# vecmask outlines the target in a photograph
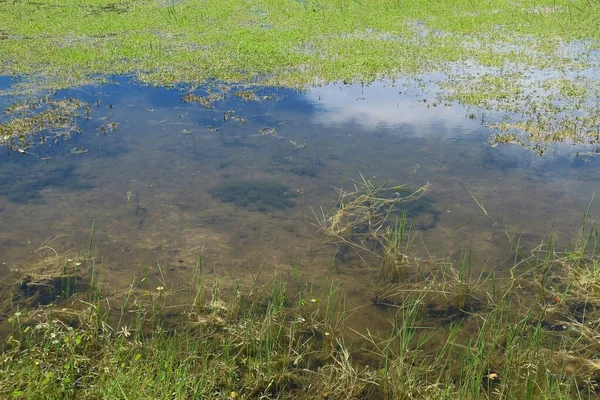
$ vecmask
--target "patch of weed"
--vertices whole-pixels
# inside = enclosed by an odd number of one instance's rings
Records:
[[[16,165],[13,169],[6,162],[0,169],[0,196],[4,196],[9,200],[13,202],[28,203],[38,203],[43,202],[42,191],[48,188],[57,188],[69,190],[83,190],[90,187],[89,184],[84,184],[74,165],[61,165],[52,163],[36,162],[34,164],[24,167],[20,165]]]
[[[267,212],[275,210],[283,210],[294,206],[292,199],[294,195],[288,191],[287,187],[280,183],[272,181],[263,181],[255,180],[253,181],[248,181],[228,182],[212,190],[212,196],[224,203],[231,203],[239,207],[246,208],[253,211]]]

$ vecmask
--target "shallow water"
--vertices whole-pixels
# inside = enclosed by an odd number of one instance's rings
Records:
[[[458,258],[467,250],[473,250],[473,273],[507,269],[517,243],[531,249],[553,231],[567,245],[580,226],[582,216],[598,185],[599,160],[570,157],[568,149],[541,157],[511,144],[492,149],[486,142],[491,132],[478,120],[469,118],[470,111],[457,105],[441,105],[418,89],[403,84],[331,85],[303,93],[279,88],[251,88],[258,100],[243,100],[228,93],[209,110],[198,103],[181,102],[187,90],[145,87],[120,77],[111,85],[83,87],[57,93],[56,97],[78,97],[94,105],[90,120],[79,119],[82,135],[32,148],[31,154],[8,153],[4,148],[0,156],[0,262],[7,270],[30,258],[40,246],[49,246],[60,252],[86,247],[93,222],[93,250],[102,261],[105,287],[120,289],[149,275],[158,275],[157,259],[168,282],[175,287],[185,283],[201,250],[207,267],[216,275],[245,280],[262,268],[264,276],[276,273],[288,276],[297,264],[302,282],[323,282],[336,252],[319,234],[313,212],[333,207],[337,188],[347,179],[359,179],[358,171],[374,182],[386,181],[418,187],[430,182],[429,207],[424,213],[412,213],[417,231],[412,250],[425,259],[440,257]],[[285,184],[284,197],[291,207],[244,208],[213,194],[222,184],[251,181]],[[344,284],[351,307],[368,305],[378,286],[377,278],[360,258],[337,256],[333,270],[336,279]],[[366,307],[358,315],[362,324],[375,324],[385,312]],[[114,132],[103,133],[99,128],[110,122],[119,123]],[[278,137],[261,133],[261,128],[274,128]],[[590,220],[595,221],[599,208],[593,206]],[[463,186],[484,206],[486,215]],[[12,80],[2,79],[0,85],[8,88]],[[0,96],[0,104],[7,105],[11,99]],[[207,95],[203,87],[193,93]],[[82,154],[71,153],[73,149],[88,151]]]

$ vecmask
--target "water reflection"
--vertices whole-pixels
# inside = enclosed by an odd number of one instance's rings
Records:
[[[448,107],[434,97],[425,97],[420,89],[408,86],[408,81],[400,84],[348,85],[341,86],[331,85],[318,88],[306,94],[306,100],[318,107],[314,121],[327,126],[349,123],[371,130],[390,128],[397,128],[404,124],[411,125],[413,134],[424,135],[430,138],[441,135],[448,135],[452,137],[465,135],[469,129],[473,130],[478,129],[481,124],[477,121],[465,121],[467,110],[460,106]],[[461,126],[461,132],[453,132],[451,127]],[[398,134],[404,134],[406,130],[400,128],[396,130]],[[430,82],[428,86],[434,85]]]

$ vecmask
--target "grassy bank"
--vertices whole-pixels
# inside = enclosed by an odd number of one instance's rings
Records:
[[[0,43],[1,72],[7,74],[42,73],[60,78],[137,72],[143,79],[159,83],[200,82],[210,78],[225,81],[254,80],[277,85],[302,86],[316,82],[370,80],[382,76],[394,77],[398,72],[425,72],[438,70],[445,62],[472,60],[489,67],[500,67],[511,61],[539,67],[555,67],[558,60],[565,69],[588,65],[585,56],[597,48],[599,36],[596,19],[600,11],[594,2],[549,1],[498,1],[483,3],[460,1],[432,3],[427,1],[406,2],[392,1],[265,1],[130,1],[112,2],[96,0],[64,1],[4,2],[0,5],[2,36]],[[562,46],[573,41],[582,41],[582,55],[571,61]]]
[[[175,286],[158,273],[132,282],[128,289],[114,292],[103,287],[104,264],[88,250],[62,256],[45,246],[34,251],[34,260],[15,267],[15,280],[2,285],[2,360],[0,367],[0,393],[3,398],[69,398],[178,399],[201,398],[237,399],[274,398],[339,399],[479,399],[494,398],[547,399],[595,398],[600,375],[598,321],[600,309],[598,231],[586,229],[585,220],[579,236],[569,250],[557,252],[552,237],[528,253],[517,246],[511,272],[501,277],[492,272],[473,277],[470,253],[465,253],[458,263],[452,264],[445,260],[422,260],[405,253],[411,237],[410,227],[398,222],[385,229],[371,258],[379,284],[370,304],[362,305],[388,314],[389,327],[377,332],[351,323],[342,281],[337,281],[333,264],[326,280],[315,285],[300,280],[295,266],[287,276],[268,276],[260,271],[248,282],[233,282],[213,274],[200,255],[185,286]],[[342,238],[342,230],[335,229],[335,237]],[[340,221],[333,215],[326,216],[329,221]],[[355,202],[342,208],[346,214]],[[349,238],[344,245],[355,246]]]
[[[596,1],[514,1],[506,0],[474,3],[469,1],[341,1],[337,0],[305,1],[161,1],[43,0],[43,1],[0,2],[0,74],[27,76],[31,79],[18,89],[66,87],[100,79],[110,74],[132,74],[145,82],[164,85],[182,83],[199,84],[208,80],[299,87],[336,81],[361,82],[431,73],[444,73],[442,96],[469,105],[510,114],[509,123],[500,127],[515,133],[502,135],[496,142],[516,141],[525,144],[565,141],[597,144],[598,50],[600,34],[597,24],[600,8]]]

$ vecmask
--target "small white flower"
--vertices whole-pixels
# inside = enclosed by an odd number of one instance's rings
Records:
[[[127,325],[124,325],[121,330],[117,332],[117,334],[126,338],[128,338],[130,335],[131,337],[132,332]]]

